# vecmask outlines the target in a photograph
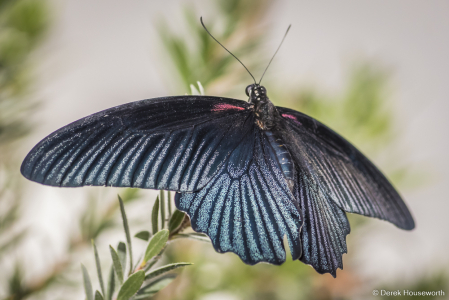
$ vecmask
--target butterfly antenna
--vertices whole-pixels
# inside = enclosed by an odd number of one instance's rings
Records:
[[[274,58],[282,45],[291,27],[291,25],[290,24],[286,31],[282,40],[276,51],[271,59],[262,76],[259,82],[259,86],[266,72]]]
[[[223,48],[237,60],[239,61],[241,65],[245,68],[250,75],[254,81],[255,84],[257,84],[255,79],[254,77],[245,65],[232,53],[225,47],[210,33],[206,27],[203,22],[202,17],[200,17],[200,20],[203,27],[208,34]]]

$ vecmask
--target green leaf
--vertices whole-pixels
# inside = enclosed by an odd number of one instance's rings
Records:
[[[161,222],[161,228],[162,230],[165,226],[165,202],[164,191],[162,190],[160,190],[160,204]]]
[[[177,263],[169,264],[154,270],[145,275],[145,280],[148,280],[156,277],[172,270],[182,267],[190,265],[193,265],[193,263],[184,262],[181,262]]]
[[[195,233],[191,233],[187,234],[178,234],[174,236],[174,239],[183,238],[187,238],[197,240],[204,242],[211,242],[209,237],[207,235]]]
[[[175,274],[169,274],[167,275],[162,277],[149,283],[149,284],[140,289],[137,293],[133,298],[133,300],[143,299],[147,299],[147,298],[152,296],[164,288],[168,285],[175,279],[177,275]]]
[[[141,231],[136,234],[135,235],[134,237],[141,239],[145,241],[148,241],[151,235],[149,231]]]
[[[158,261],[157,256],[155,257],[149,261],[147,263],[143,269],[146,272],[152,268]],[[158,254],[162,254],[163,250],[162,251]]]
[[[95,260],[96,264],[98,279],[100,284],[101,290],[103,295],[105,295],[105,291],[103,278],[101,268],[100,258],[99,257],[97,248],[93,240],[91,241],[94,249]]]
[[[197,82],[199,89],[200,95],[205,95],[204,87],[202,85],[200,81],[197,81]]]
[[[128,253],[130,261],[130,267],[129,274],[131,274],[133,269],[133,262],[132,249],[130,233],[127,219],[125,211],[123,202],[120,196],[118,195],[119,202],[120,204],[120,208],[122,216],[124,228],[125,231],[128,248]]]
[[[171,218],[172,214],[172,210],[171,191],[167,191],[167,195],[168,201],[167,199],[168,207],[168,217]]]
[[[81,266],[84,286],[86,297],[87,300],[94,300],[93,291],[91,281],[88,273],[84,265],[82,263]]]
[[[115,291],[115,271],[113,265],[110,269],[109,277],[108,282],[107,290],[107,294],[106,296],[107,300],[112,300],[113,295]]]
[[[122,266],[123,274],[125,274],[126,270],[126,246],[124,242],[119,242],[118,246],[117,247],[117,253],[119,257],[121,266]]]
[[[145,278],[145,274],[144,271],[138,271],[130,276],[124,283],[121,288],[118,294],[117,299],[118,300],[129,300],[129,298],[133,296],[140,288]]]
[[[192,84],[190,84],[191,95],[200,95],[200,93],[196,87]]]
[[[166,243],[167,243],[169,235],[169,231],[165,229],[156,233],[151,239],[147,247],[144,258],[141,265],[145,265],[148,260],[149,260],[158,254],[164,248]]]
[[[97,290],[96,289],[95,296],[95,300],[104,300],[104,299],[101,293]]]
[[[152,210],[152,229],[153,235],[158,232],[158,222],[159,204],[159,196],[157,196],[157,197]]]
[[[113,262],[113,266],[118,279],[120,284],[122,285],[124,280],[123,269],[122,265],[121,264],[119,255],[117,253],[114,248],[110,245],[110,251]]]
[[[185,213],[179,210],[175,210],[175,211],[170,219],[168,227],[169,227],[169,231],[172,232],[179,228],[181,225],[184,219],[185,215]]]

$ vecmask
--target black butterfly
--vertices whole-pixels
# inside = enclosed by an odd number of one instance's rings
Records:
[[[209,236],[217,252],[234,252],[247,264],[266,262],[279,265],[287,259],[282,238],[287,236],[293,259],[312,265],[318,273],[330,273],[335,277],[337,268],[342,268],[342,254],[347,252],[346,237],[350,228],[345,212],[356,213],[389,221],[400,228],[409,230],[414,228],[413,218],[400,196],[380,171],[360,152],[342,137],[313,118],[291,109],[274,106],[267,96],[266,89],[256,82],[245,89],[250,101],[208,96],[181,96],[157,98],[128,103],[99,112],[72,123],[52,133],[35,146],[24,160],[20,171],[26,178],[42,184],[61,187],[100,186],[128,187],[177,191],[175,198],[176,207],[190,215],[192,228]]]

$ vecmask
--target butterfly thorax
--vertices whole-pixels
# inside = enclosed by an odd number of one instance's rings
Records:
[[[249,100],[250,103],[254,104],[254,112],[257,125],[263,130],[272,130],[277,124],[280,117],[279,113],[277,112],[276,108],[267,96],[265,87],[253,84],[247,87],[246,91],[248,96],[250,97]]]

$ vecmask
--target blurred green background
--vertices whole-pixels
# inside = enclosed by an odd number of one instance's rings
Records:
[[[339,6],[318,1],[316,5],[305,1],[175,1],[163,4],[145,0],[132,5],[121,1],[84,1],[2,0],[0,4],[0,269],[0,299],[78,299],[84,297],[79,263],[83,262],[94,275],[95,265],[89,241],[95,238],[105,269],[110,267],[107,246],[123,239],[119,209],[115,194],[120,193],[125,203],[133,234],[151,228],[151,213],[156,191],[90,188],[62,191],[27,182],[20,176],[19,167],[24,156],[34,144],[53,130],[90,113],[127,102],[156,96],[195,93],[200,82],[206,94],[245,99],[244,88],[251,83],[250,77],[238,63],[207,35],[198,20],[201,15],[213,35],[245,63],[256,78],[260,76],[289,24],[293,24],[290,34],[264,79],[270,99],[277,105],[289,107],[310,115],[331,127],[351,141],[381,168],[403,194],[417,221],[417,230],[406,233],[381,221],[350,215],[351,233],[348,238],[349,253],[344,255],[344,270],[338,270],[336,280],[328,274],[319,276],[311,267],[290,259],[280,267],[266,264],[246,266],[234,254],[216,254],[210,243],[184,239],[171,242],[162,258],[163,263],[183,261],[195,263],[180,273],[176,280],[156,295],[154,299],[371,299],[373,290],[421,290],[449,292],[448,258],[449,240],[447,233],[447,197],[440,192],[447,183],[448,160],[438,148],[447,145],[447,100],[449,90],[440,88],[441,77],[448,76],[449,62],[446,54],[449,24],[442,14],[449,11],[448,4],[410,5],[405,0],[389,7],[373,1],[363,4],[343,0]],[[329,69],[338,72],[322,81],[313,71],[315,66],[319,75],[327,72],[324,62],[333,62]],[[364,38],[353,40],[336,30],[346,30]],[[135,252],[142,251],[145,245],[136,241]],[[413,70],[422,77],[414,77],[403,70]],[[344,51],[343,58],[326,54]],[[305,57],[315,57],[316,61],[305,61]],[[422,52],[428,56],[418,61]],[[408,28],[416,20],[416,27]]]

